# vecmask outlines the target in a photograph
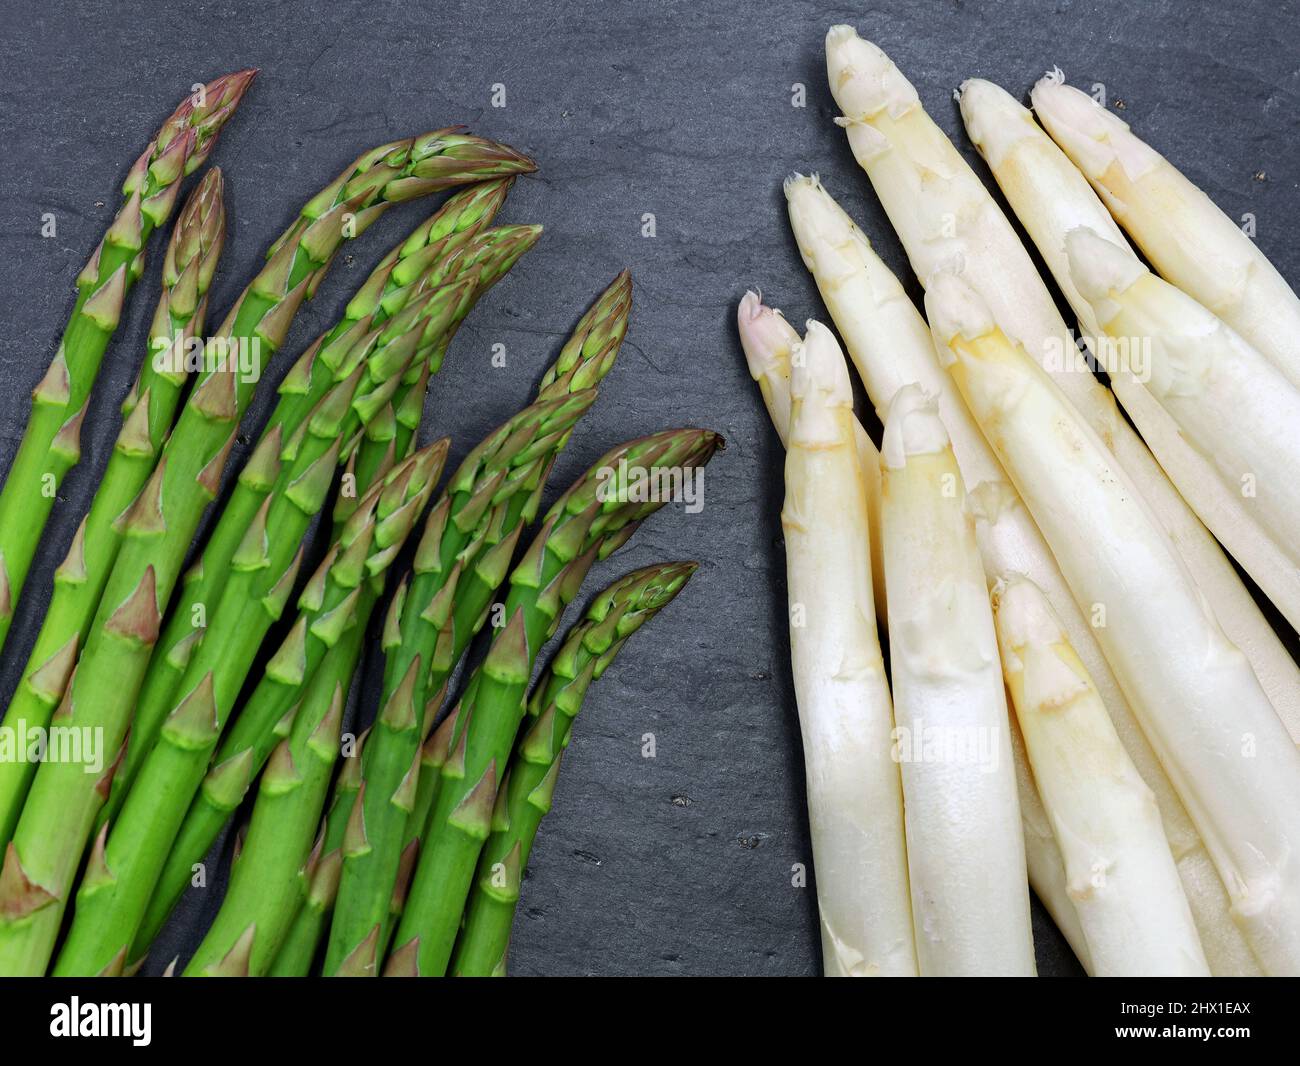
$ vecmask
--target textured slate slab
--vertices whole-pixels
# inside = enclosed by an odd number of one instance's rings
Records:
[[[1235,216],[1255,214],[1260,244],[1289,278],[1300,277],[1294,220],[1300,200],[1300,79],[1294,6],[1273,4],[1008,2],[832,4],[610,3],[339,3],[320,5],[162,0],[140,8],[139,22],[103,3],[7,4],[4,14],[13,58],[0,85],[0,300],[0,462],[9,463],[27,414],[26,395],[50,357],[72,299],[72,281],[112,213],[117,184],[160,120],[192,83],[250,64],[263,73],[212,159],[226,170],[231,232],[213,306],[224,308],[302,199],[370,144],[458,121],[537,155],[544,169],[514,191],[502,218],[545,223],[543,242],[480,306],[461,333],[428,402],[424,438],[451,432],[456,457],[527,398],[536,378],[588,301],[625,264],[634,270],[637,304],[625,353],[555,476],[560,487],[617,440],[674,424],[707,424],[725,433],[730,447],[709,470],[703,514],[663,511],[590,584],[660,558],[698,557],[703,568],[683,597],[635,641],[589,700],[535,854],[513,946],[518,974],[814,974],[820,967],[812,890],[791,887],[791,865],[810,862],[784,621],[784,566],[778,526],[781,457],[732,334],[735,300],[754,285],[797,322],[822,312],[787,232],[780,181],[790,170],[817,171],[898,272],[907,273],[901,250],[832,120],[820,45],[829,24],[849,20],[884,47],[915,83],[927,108],[973,161],[950,93],[967,76],[987,77],[1020,94],[1054,64],[1076,85],[1104,84],[1111,104]],[[85,430],[85,460],[66,485],[3,663],[4,694],[16,683],[48,585],[109,454],[121,401],[141,352],[161,255],[158,249],[109,358]],[[393,210],[340,264],[290,336],[290,354],[335,319],[352,287],[426,208]],[[217,886],[189,897],[154,965],[192,946],[218,901]],[[1035,924],[1043,975],[1079,972],[1040,910]],[[373,655],[360,704],[368,716],[378,675]],[[248,424],[254,431],[274,396],[268,382]],[[41,213],[57,215],[58,238],[40,237]],[[507,367],[491,368],[492,345],[506,345]],[[794,84],[807,86],[806,107],[791,106]],[[491,106],[494,85],[505,86],[505,108]],[[654,214],[655,237],[642,236],[645,214]],[[656,757],[641,757],[649,733]]]

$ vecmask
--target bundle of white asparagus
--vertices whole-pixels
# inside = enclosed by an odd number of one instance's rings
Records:
[[[1032,89],[1035,116],[995,84],[972,79],[959,93],[965,128],[1079,322],[1078,344],[1011,223],[886,54],[847,26],[835,26],[826,37],[827,76],[850,144],[925,290],[925,316],[817,178],[794,175],[784,185],[794,238],[884,430],[880,451],[854,417],[845,360],[830,330],[810,320],[805,338],[751,292],[737,315],[743,349],[778,434],[787,447],[785,525],[793,661],[827,974],[1033,975],[1028,887],[1032,888],[1092,976],[1300,975],[1300,671],[1223,549],[1294,627],[1300,619],[1300,300],[1252,241],[1193,184],[1094,100],[1050,75]],[[889,678],[883,669],[877,623],[889,633]]]

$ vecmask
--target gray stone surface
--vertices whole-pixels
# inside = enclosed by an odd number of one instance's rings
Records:
[[[703,565],[686,594],[636,639],[589,700],[535,853],[516,929],[512,966],[520,974],[812,974],[820,970],[813,891],[791,887],[791,864],[810,861],[784,620],[784,569],[779,527],[781,454],[733,337],[734,305],[747,286],[759,287],[796,322],[823,313],[787,232],[780,181],[790,170],[817,171],[897,271],[907,273],[900,247],[835,126],[824,74],[821,39],[829,24],[850,20],[892,54],[936,119],[973,161],[951,94],[965,76],[985,76],[1020,94],[1056,63],[1074,84],[1104,83],[1113,105],[1235,217],[1254,212],[1261,246],[1291,279],[1300,277],[1294,220],[1300,201],[1298,14],[1294,3],[1109,2],[645,3],[244,3],[233,0],[161,0],[145,5],[4,2],[8,60],[0,91],[0,300],[0,463],[8,464],[27,415],[27,395],[52,353],[73,298],[72,282],[115,208],[115,187],[158,123],[192,83],[251,64],[263,72],[212,158],[226,171],[231,231],[213,305],[223,310],[301,201],[368,145],[457,121],[536,155],[543,171],[517,185],[502,219],[545,223],[544,240],[480,306],[460,334],[429,399],[423,437],[452,433],[455,457],[526,400],[538,375],[588,301],[624,265],[634,270],[636,307],[626,350],[553,479],[560,487],[609,446],[629,436],[687,422],[720,429],[730,445],[709,470],[703,514],[661,511],[589,585],[660,558],[697,557]],[[121,401],[141,353],[162,250],[156,241],[150,267],[105,364],[85,432],[85,460],[67,482],[3,661],[4,694],[16,683],[51,579],[109,454]],[[289,356],[331,322],[382,251],[428,211],[415,204],[392,212],[342,261],[291,333]],[[192,946],[217,901],[214,888],[187,899],[157,963]],[[1035,923],[1042,974],[1079,972],[1040,908]],[[372,654],[360,713],[372,714],[377,656]],[[274,396],[268,381],[247,425],[254,432]],[[58,215],[58,239],[40,238],[40,215]],[[507,345],[508,367],[490,368],[493,344]],[[807,85],[807,107],[791,107],[792,84]],[[657,758],[640,757],[644,733],[655,734]],[[489,106],[494,83],[506,86],[506,108]],[[645,212],[655,214],[656,237],[640,235]]]

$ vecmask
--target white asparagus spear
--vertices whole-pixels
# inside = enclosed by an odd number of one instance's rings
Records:
[[[918,965],[921,976],[1032,976],[1036,975],[1024,849],[1009,733],[1009,718],[988,591],[958,466],[935,404],[914,384],[895,393],[885,422],[883,442],[882,522],[889,601],[890,658],[896,734],[895,754],[901,765],[909,874]]]
[[[737,319],[738,331],[751,376],[758,385],[770,418],[783,446],[787,444],[792,403],[790,394],[791,354],[801,340],[797,332],[779,311],[763,304],[758,293],[748,290],[738,305]],[[883,622],[886,615],[885,581],[880,534],[880,453],[855,417],[854,422],[854,438],[867,495],[871,542],[873,593],[879,622]]]
[[[850,26],[835,26],[828,32],[826,46],[830,88],[842,111],[851,148],[866,172],[923,285],[937,268],[957,272],[987,303],[1000,327],[1052,370],[1052,379],[1111,451],[1163,524],[1231,640],[1248,655],[1275,639],[1267,622],[1220,548],[1165,475],[1142,442],[1120,415],[1112,395],[1092,374],[1078,370],[1074,340],[1014,230],[970,167],[921,107],[913,87],[879,48],[860,38]]]
[[[1010,487],[953,384],[937,363],[928,325],[891,271],[875,254],[865,236],[816,179],[795,175],[784,183],[791,225],[805,265],[809,268],[876,411],[882,422],[897,391],[910,384],[919,384],[926,393],[937,398],[940,416],[948,429],[964,480],[971,485],[970,508],[977,517],[977,538],[986,570],[1020,569],[1034,574],[1044,585],[1052,588],[1064,615],[1074,618],[1081,645],[1091,641],[1095,669],[1109,677],[1103,658],[1031,518]],[[1064,866],[1017,737],[1012,736],[1029,881],[1083,965],[1088,970],[1087,946],[1067,892]]]
[[[961,87],[961,110],[967,129],[1021,223],[1031,237],[1111,377],[1112,387],[1142,436],[1184,498],[1293,625],[1300,627],[1300,572],[1275,541],[1259,529],[1237,486],[1226,488],[1210,466],[1207,455],[1187,440],[1164,407],[1137,380],[1144,358],[1142,337],[1122,336],[1107,344],[1107,333],[1072,279],[1065,246],[1068,231],[1084,225],[1125,251],[1128,246],[1106,208],[1079,171],[1018,102],[989,81],[970,80]],[[1300,743],[1300,669],[1270,627],[1225,627],[1247,656],[1294,740]]]
[[[1173,545],[1112,454],[1031,357],[1006,337],[977,293],[954,274],[932,276],[925,304],[933,332],[944,345],[941,355],[1053,551],[1078,602],[1091,604],[1104,652],[1203,839],[1232,901],[1234,917],[1264,970],[1272,975],[1300,975],[1300,784],[1300,757],[1243,655],[1227,640]]]
[[[1043,588],[1104,699],[1127,750],[1155,795],[1213,971],[1220,975],[1259,975],[1259,965],[1230,917],[1227,894],[1187,813],[1114,678],[1090,624],[1074,600],[1054,557],[950,379],[939,365],[928,327],[889,268],[875,254],[866,237],[819,183],[799,177],[786,183],[790,218],[798,246],[877,410],[884,411],[897,389],[914,382],[938,399],[940,415],[948,430],[977,519],[977,535],[986,574],[1021,573]],[[1016,754],[1026,854],[1031,884],[1088,970],[1087,947],[1068,895],[1062,858],[1036,790],[1013,722],[1013,749]]]
[[[993,602],[1005,676],[1039,790],[1051,818],[1069,873],[1070,889],[1089,944],[1095,976],[1210,976],[1210,972],[1152,792],[1147,788],[1119,738],[1099,694],[1041,590],[1026,578],[1012,575],[994,585]]]
[[[1247,525],[1252,548],[1260,537],[1269,541],[1277,564],[1293,584],[1300,569],[1300,393],[1271,362],[1216,316],[1178,288],[1151,273],[1125,245],[1112,243],[1083,225],[1068,232],[1065,243],[1071,279],[1111,338],[1142,338],[1148,365],[1124,373],[1149,394],[1177,425],[1184,439],[1210,464],[1219,492],[1213,496],[1202,491],[1206,486],[1174,480],[1213,532],[1231,546],[1231,537]],[[1267,592],[1268,573],[1256,574],[1256,555],[1240,560]],[[1198,506],[1207,499],[1227,498],[1227,507]]]
[[[1120,225],[1128,232],[1159,273],[1229,324],[1300,388],[1300,299],[1254,242],[1196,186],[1162,156],[1132,133],[1129,125],[1054,73],[1040,80],[1031,93],[1034,108],[1047,131],[1095,187]]]
[[[866,495],[854,440],[851,387],[843,357],[830,331],[810,321],[804,342],[792,357],[791,393],[793,405],[786,464],[786,495],[782,518],[786,542],[792,664],[802,734],[825,971],[828,976],[911,976],[917,973],[910,906],[899,769],[891,758],[892,707],[874,618]]]

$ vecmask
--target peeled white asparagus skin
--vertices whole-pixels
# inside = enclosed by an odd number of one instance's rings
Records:
[[[1117,221],[1127,231],[1159,273],[1225,321],[1270,360],[1296,387],[1300,388],[1300,298],[1249,236],[1171,163],[1132,133],[1129,125],[1081,91],[1052,76],[1039,81],[1030,95],[1035,110],[1047,131],[1093,185]]]
[[[896,733],[895,753],[901,765],[908,860],[918,966],[921,976],[1035,976],[1035,965],[1025,853],[1010,740],[1008,710],[987,587],[957,463],[935,404],[914,384],[896,391],[886,418],[883,441],[882,520],[889,599],[890,658]]]
[[[1056,556],[1077,601],[1092,606],[1103,650],[1207,847],[1232,902],[1233,915],[1266,974],[1300,974],[1300,768],[1300,758],[1243,655],[1227,640],[1173,544],[1112,454],[1028,353],[1008,339],[978,295],[955,274],[932,276],[926,302],[933,333],[945,343],[941,355]]]
[[[883,412],[898,389],[915,382],[936,398],[966,485],[972,486],[967,503],[977,518],[977,535],[986,574],[1013,572],[1028,575],[1047,595],[1105,701],[1129,753],[1156,797],[1215,974],[1243,976],[1260,973],[1258,964],[1229,915],[1227,895],[1195,828],[1116,682],[1087,617],[1075,601],[1050,550],[950,378],[939,365],[928,326],[888,267],[875,255],[868,240],[816,180],[797,177],[786,183],[790,220],[799,247],[875,407]],[[1065,868],[1013,727],[1022,820],[1030,882],[1084,966],[1090,968],[1086,944],[1066,888]]]
[[[1211,975],[1153,795],[1126,752],[1097,691],[1041,590],[1024,576],[1008,575],[994,586],[993,603],[1005,676],[1036,780],[1067,865],[1071,893],[1088,941],[1095,976],[1207,976]]]
[[[851,148],[866,172],[923,286],[937,269],[955,272],[978,291],[1002,329],[1049,369],[1056,384],[1112,452],[1157,515],[1208,599],[1228,637],[1248,655],[1277,641],[1274,633],[1226,557],[1117,409],[1113,395],[1087,369],[1078,367],[1076,344],[1016,233],[974,172],[921,107],[911,86],[879,47],[861,39],[852,27],[838,26],[828,33],[826,47],[830,88],[843,113]],[[1269,677],[1265,664],[1260,664],[1259,675]]]
[[[738,331],[751,376],[758,385],[770,418],[783,446],[787,444],[792,403],[790,394],[791,352],[802,341],[798,333],[778,310],[764,305],[760,295],[750,289],[741,300],[737,312]],[[879,618],[883,623],[886,607],[883,560],[880,538],[880,459],[879,452],[862,425],[854,418],[854,438],[868,499],[874,600]]]
[[[1207,461],[1230,508],[1197,507],[1205,523],[1229,546],[1242,524],[1258,527],[1251,532],[1269,539],[1285,580],[1300,591],[1300,394],[1281,371],[1216,316],[1186,293],[1151,273],[1125,246],[1112,243],[1082,225],[1066,234],[1066,251],[1071,278],[1109,336],[1144,338],[1148,365],[1136,380],[1176,423],[1183,438]],[[1205,485],[1177,483],[1194,507],[1206,500]],[[1255,577],[1258,554],[1240,560]],[[1263,571],[1255,579],[1269,592],[1269,574]]]
[[[1183,436],[1173,419],[1127,368],[1140,366],[1145,357],[1143,337],[1119,337],[1110,345],[1090,303],[1079,293],[1071,274],[1064,242],[1068,231],[1081,226],[1089,227],[1120,249],[1128,249],[1122,234],[1087,180],[1017,101],[990,81],[970,80],[961,86],[961,111],[969,134],[1074,311],[1093,350],[1101,356],[1115,392],[1167,476],[1199,516],[1291,622],[1300,628],[1300,573],[1274,541],[1261,531],[1247,510],[1238,485],[1229,490],[1215,474],[1207,457]],[[1300,743],[1300,669],[1271,626],[1263,624],[1253,604],[1242,602],[1225,610],[1222,595],[1213,604],[1225,628],[1247,657],[1294,740]],[[1222,592],[1248,596],[1246,589],[1224,582]],[[1147,498],[1155,507],[1160,495]],[[1204,543],[1198,531],[1194,544]],[[1106,706],[1113,705],[1103,690]]]
[[[830,332],[811,322],[805,340],[792,357],[791,389],[793,408],[786,463],[786,496],[782,516],[786,544],[792,665],[803,743],[825,974],[847,976],[911,976],[916,974],[899,771],[891,756],[892,710],[873,611],[866,496],[854,442],[851,387],[843,358]]]

